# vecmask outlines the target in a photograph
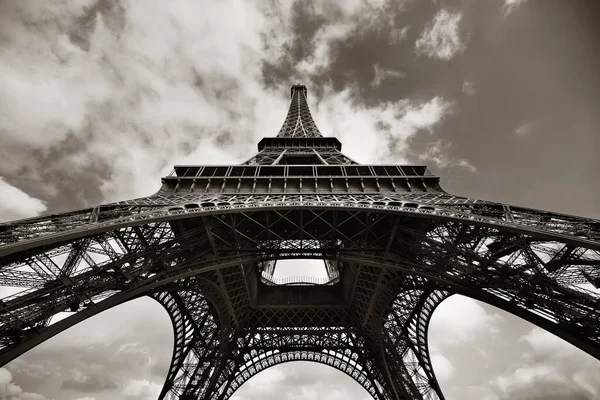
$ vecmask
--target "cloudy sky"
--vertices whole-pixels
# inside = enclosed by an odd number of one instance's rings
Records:
[[[473,0],[333,1],[263,1],[53,0],[0,0],[0,222],[153,194],[173,164],[229,164],[243,162],[255,152],[258,139],[276,134],[286,114],[291,83],[306,83],[311,110],[319,128],[327,136],[338,136],[347,155],[362,163],[424,163],[441,176],[444,189],[452,193],[600,219],[599,154],[600,63],[595,16],[600,12],[597,2],[545,0]],[[453,297],[438,307],[430,330],[433,364],[448,399],[600,399],[600,363],[549,334],[496,309],[462,297]],[[155,302],[142,298],[99,315],[42,344],[0,370],[0,400],[61,400],[156,399],[171,357],[172,335],[168,317]],[[309,399],[328,396],[334,399],[365,399],[366,391],[340,372],[321,365],[293,363],[269,369],[253,378],[236,393],[236,399]]]

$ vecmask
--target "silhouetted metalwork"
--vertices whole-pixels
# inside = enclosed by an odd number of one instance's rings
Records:
[[[173,321],[175,350],[160,399],[228,399],[247,379],[270,366],[294,360],[309,360],[329,365],[351,376],[376,399],[443,399],[428,353],[427,328],[436,305],[456,292],[492,304],[552,332],[595,357],[600,359],[600,320],[599,295],[585,289],[585,285],[600,286],[600,221],[450,195],[441,189],[438,179],[425,166],[361,165],[342,155],[339,140],[321,135],[309,113],[305,86],[295,85],[287,118],[278,136],[260,140],[258,154],[244,164],[231,166],[176,166],[156,195],[65,213],[0,224],[0,284],[23,290],[3,298],[0,304],[0,364],[4,364],[52,336],[97,313],[140,296],[150,296],[164,306]],[[277,259],[324,259],[328,279],[278,280],[272,276]],[[64,311],[72,315],[55,323],[53,317]]]

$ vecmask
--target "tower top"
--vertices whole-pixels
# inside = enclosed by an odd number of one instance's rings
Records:
[[[302,137],[307,138],[322,137],[322,135],[318,129],[311,115],[306,98],[307,98],[307,89],[305,85],[297,84],[291,86],[291,101],[288,113],[282,127],[276,137]]]
[[[306,99],[307,95],[307,89],[305,85],[297,84],[294,85],[292,85],[291,90],[291,96],[293,99],[295,91],[301,91]]]

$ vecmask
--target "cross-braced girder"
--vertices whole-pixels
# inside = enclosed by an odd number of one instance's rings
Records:
[[[360,165],[342,155],[339,140],[321,136],[308,110],[305,86],[295,85],[290,110],[278,137],[261,139],[258,154],[239,166],[176,166],[155,195],[76,211],[0,224],[0,286],[10,287],[13,293],[0,300],[0,366],[56,334],[100,312],[140,296],[151,296],[164,306],[172,320],[174,332],[173,356],[160,399],[228,399],[246,380],[272,365],[295,360],[315,361],[335,367],[352,377],[376,399],[443,399],[429,357],[427,330],[434,308],[450,294],[462,294],[496,306],[540,326],[600,359],[600,296],[581,287],[588,283],[600,288],[600,221],[450,195],[441,189],[438,179],[424,166]],[[310,258],[325,260],[329,278],[323,282],[306,282],[302,285],[281,285],[271,276],[277,259]],[[66,311],[73,315],[56,322],[53,316]]]
[[[180,316],[179,308],[186,309],[207,309],[205,300],[198,303],[197,298],[184,298],[188,303],[186,307],[172,300],[173,296],[168,292],[155,295],[165,306],[174,321],[176,341],[174,355],[169,377],[174,374],[186,378],[194,375],[190,370],[196,369],[199,364],[211,366],[217,375],[208,377],[216,383],[211,394],[203,394],[199,391],[195,391],[188,378],[188,387],[179,383],[177,395],[181,398],[197,398],[228,399],[245,381],[266,368],[289,361],[310,361],[322,363],[338,369],[354,379],[366,389],[374,398],[383,399],[423,397],[429,399],[443,398],[436,385],[424,379],[434,379],[426,347],[426,337],[421,337],[420,321],[428,321],[434,307],[446,296],[440,292],[433,293],[429,290],[412,296],[400,295],[402,302],[394,301],[386,312],[394,314],[395,319],[390,318],[395,328],[410,331],[409,335],[399,345],[398,332],[393,333],[388,322],[383,331],[387,345],[397,349],[404,359],[402,363],[393,367],[394,372],[401,370],[405,379],[393,382],[394,388],[390,389],[393,376],[387,363],[394,363],[393,356],[385,364],[377,364],[376,360],[384,359],[377,354],[382,351],[370,337],[374,335],[373,331],[354,328],[348,315],[338,319],[333,318],[315,319],[305,327],[291,328],[290,319],[285,326],[280,326],[279,319],[246,325],[246,329],[233,331],[233,338],[228,341],[227,350],[221,353],[222,366],[215,369],[215,360],[210,356],[183,364],[179,349],[200,347],[206,349],[202,335],[186,335],[180,327],[185,325],[185,317]],[[199,327],[206,323],[208,311],[196,313]],[[175,391],[170,383],[165,389],[165,398],[170,398]],[[412,282],[414,287],[426,288],[426,281],[421,279]],[[397,324],[399,311],[408,315]],[[203,341],[200,346],[194,345],[194,339]],[[287,309],[286,313],[297,313],[297,310]],[[343,313],[342,309],[333,313]],[[191,285],[198,289],[200,285]],[[415,379],[414,385],[409,379]]]
[[[307,102],[307,90],[305,86],[299,85],[294,85],[291,89],[291,101],[287,116],[282,127],[277,136],[280,137],[320,137],[322,136],[315,123],[311,115]]]
[[[335,327],[315,327],[308,329],[287,330],[283,329],[264,328],[243,333],[238,342],[240,347],[234,348],[227,355],[229,368],[225,371],[218,389],[215,393],[215,399],[227,399],[245,382],[260,371],[275,365],[291,361],[312,361],[331,366],[345,373],[359,383],[375,398],[389,398],[378,386],[383,377],[382,372],[367,368],[368,360],[372,358],[365,344],[365,340],[354,332],[347,328]]]
[[[26,291],[4,298],[1,329],[4,363],[26,350],[31,339],[52,329],[51,316],[64,311],[74,312],[73,318],[83,310],[92,311],[111,297],[136,289],[135,295],[154,292],[161,287],[197,276],[212,282],[221,299],[219,309],[227,326],[257,329],[262,326],[311,328],[315,326],[336,326],[351,320],[353,328],[380,333],[369,346],[387,355],[378,370],[405,378],[392,384],[388,375],[358,382],[374,391],[379,383],[394,398],[392,386],[406,391],[408,378],[423,398],[442,398],[428,358],[425,332],[429,315],[437,303],[449,293],[460,293],[487,301],[541,325],[597,357],[599,331],[597,296],[576,286],[598,276],[598,247],[572,240],[568,243],[548,232],[536,237],[531,232],[519,233],[501,226],[476,224],[473,220],[431,218],[372,207],[347,208],[330,206],[310,208],[291,207],[256,210],[246,209],[226,213],[206,212],[197,216],[127,226],[88,236],[50,248],[28,249],[9,260],[2,270],[3,283],[10,284],[18,273],[30,278]],[[306,287],[304,293],[262,283],[258,273],[249,273],[268,260],[305,257],[324,258],[339,265],[340,279],[330,290],[337,290],[343,300],[341,304],[329,304],[316,287]],[[300,346],[296,352],[261,362],[265,365],[312,356],[332,366],[333,359]],[[182,383],[195,373],[177,370],[170,372],[167,387],[180,389],[175,398],[188,388]],[[394,307],[393,296],[407,294],[420,308],[412,317],[402,314],[407,307]],[[232,393],[240,378],[231,372],[225,382],[215,378],[212,390],[225,385],[219,393]],[[289,306],[272,304],[270,290],[290,290],[284,296],[297,302]],[[427,293],[444,293],[434,303],[419,300]],[[426,285],[425,281],[437,288],[437,292]],[[193,394],[207,389],[198,387]],[[401,320],[405,327],[396,328]],[[53,301],[39,302],[47,297]],[[188,333],[188,339],[198,335]]]

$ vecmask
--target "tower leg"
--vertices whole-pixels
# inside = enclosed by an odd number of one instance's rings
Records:
[[[384,315],[383,327],[380,338],[380,347],[383,354],[382,361],[395,395],[398,399],[411,398],[436,399],[443,400],[444,398],[432,368],[427,339],[427,330],[431,316],[436,306],[449,296],[447,292],[436,290],[418,290],[414,289],[399,293]]]
[[[164,386],[159,396],[159,400],[200,399],[209,398],[211,382],[222,356],[226,329],[221,323],[219,314],[205,296],[198,291],[187,290],[178,292],[162,292],[151,295],[165,307],[171,318],[174,330],[174,348],[172,360]]]

